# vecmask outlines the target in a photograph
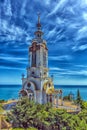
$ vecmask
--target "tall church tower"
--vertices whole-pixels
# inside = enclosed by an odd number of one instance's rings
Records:
[[[35,36],[35,37],[32,41],[31,46],[29,46],[29,67],[27,69],[27,74],[26,79],[23,75],[22,78],[22,90],[20,92],[22,96],[28,96],[30,100],[33,100],[38,103],[43,104],[47,103],[48,102],[52,102],[52,92],[54,92],[54,86],[51,78],[49,77],[48,72],[49,72],[48,65],[48,50],[46,41],[42,39],[43,33],[41,29],[40,16],[39,14],[38,16],[37,29],[35,33],[34,32]],[[50,94],[50,98],[49,96]]]

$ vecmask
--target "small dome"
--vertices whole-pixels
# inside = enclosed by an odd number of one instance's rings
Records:
[[[52,82],[50,81],[47,81],[45,84],[44,82],[43,89],[47,94],[50,94],[54,92],[54,86]]]

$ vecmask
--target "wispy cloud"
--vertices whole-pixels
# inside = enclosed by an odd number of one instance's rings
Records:
[[[12,62],[16,62],[25,63],[26,65],[27,61],[27,58],[15,57],[9,56],[11,57],[7,56],[0,56],[0,60],[1,59]]]
[[[73,58],[69,55],[63,55],[61,56],[49,56],[49,60],[60,60],[58,61],[65,60],[71,60]]]
[[[52,15],[58,11],[59,9],[64,7],[67,2],[67,0],[59,0],[61,1],[57,1],[57,4],[56,2],[55,6],[51,12],[51,13],[48,14],[48,16]]]
[[[75,46],[71,48],[75,51],[82,51],[87,50],[87,44],[83,45],[77,46]]]
[[[87,70],[81,70],[77,71],[67,71],[65,74],[65,75],[69,75],[74,76],[72,75],[77,76],[87,76]],[[63,74],[64,74],[64,73],[63,72]]]
[[[66,70],[58,67],[50,67],[50,71],[63,71]]]
[[[77,64],[79,65],[76,64],[73,66],[82,68],[86,69],[87,67],[87,65]]]
[[[84,20],[86,20],[87,22],[87,12],[84,12],[83,15]]]
[[[0,66],[3,67],[3,70],[7,68],[7,69],[18,68],[17,71],[18,74],[18,69],[22,72],[21,68],[25,70],[28,60],[28,46],[31,44],[32,38],[35,38],[34,33],[36,30],[37,16],[37,12],[41,12],[41,18],[42,30],[44,31],[44,35],[43,38],[47,40],[48,51],[49,57],[48,56],[49,62],[50,73],[54,73],[57,78],[54,80],[58,80],[60,76],[63,79],[69,79],[70,76],[72,78],[71,79],[79,77],[82,79],[82,78],[86,77],[87,71],[86,73],[87,60],[87,56],[86,58],[87,52],[87,0],[53,0],[41,0],[43,1],[37,0],[31,0],[33,1],[25,0],[2,0],[0,4],[1,13],[0,22],[0,57],[1,61],[0,62]],[[4,76],[6,73],[3,71]],[[1,67],[0,71],[2,71]]]
[[[12,13],[11,2],[10,0],[5,0],[4,5],[4,11],[5,15],[10,16],[12,16]],[[7,5],[8,5],[8,6],[7,7]]]
[[[13,25],[15,24],[10,24],[9,22],[5,20],[1,20],[0,26],[1,28],[0,29],[1,29],[0,33],[2,42],[4,40],[5,41],[10,40],[8,41],[12,40],[23,41],[27,41],[31,40],[31,37],[25,30],[18,26]]]
[[[0,69],[5,70],[14,70],[21,71],[19,70],[23,71],[26,69],[22,68],[12,67],[4,66],[0,66]]]
[[[78,30],[77,35],[77,40],[81,40],[79,39],[83,38],[87,36],[87,26],[84,26]]]
[[[22,6],[20,11],[21,13],[20,12],[20,17],[25,15],[26,13],[27,0],[24,0],[22,4]]]

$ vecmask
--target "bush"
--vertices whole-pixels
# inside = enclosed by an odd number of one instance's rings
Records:
[[[1,103],[7,102],[4,100],[0,100],[0,104]]]
[[[59,130],[57,129],[64,130],[87,130],[84,128],[87,128],[87,109],[82,109],[82,111],[78,114],[75,115],[67,113],[65,110],[61,110],[53,108],[52,108],[51,104],[39,105],[41,104],[36,104],[33,102],[29,101],[29,99],[25,98],[23,98],[19,100],[17,104],[8,114],[8,119],[12,124],[15,129],[12,130],[20,130],[24,129],[29,130],[35,130],[36,127],[36,129],[45,130]],[[35,128],[30,128],[33,127]]]
[[[25,130],[24,128],[14,128],[11,130]],[[33,128],[27,128],[26,130],[37,130],[38,129],[31,127]]]

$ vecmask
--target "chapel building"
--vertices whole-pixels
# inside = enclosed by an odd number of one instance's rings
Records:
[[[44,33],[42,32],[41,27],[40,19],[40,15],[38,15],[37,29],[34,34],[35,34],[35,38],[32,40],[31,45],[30,47],[29,45],[29,67],[27,69],[27,75],[25,78],[23,74],[22,76],[22,88],[20,92],[21,96],[27,96],[30,100],[34,100],[36,103],[45,104],[49,102],[50,102],[54,105],[56,104],[58,107],[58,101],[60,97],[62,100],[62,90],[55,90],[53,82],[53,78],[51,77],[49,77],[48,59],[48,50],[46,41],[42,37]],[[62,102],[61,103],[62,105]]]

